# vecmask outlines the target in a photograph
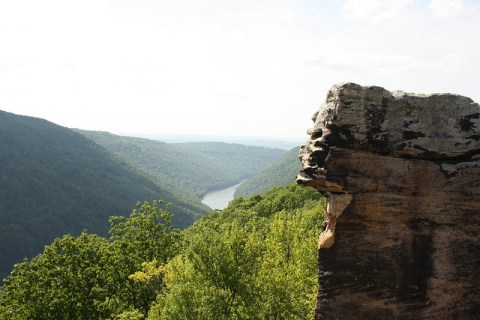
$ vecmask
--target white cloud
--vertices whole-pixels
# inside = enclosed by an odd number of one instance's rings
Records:
[[[428,7],[432,13],[435,18],[448,18],[453,17],[461,13],[463,8],[463,0],[431,0]]]
[[[413,3],[413,0],[348,0],[342,8],[346,15],[351,18],[358,21],[365,21],[375,25],[383,23],[395,17],[406,8]]]

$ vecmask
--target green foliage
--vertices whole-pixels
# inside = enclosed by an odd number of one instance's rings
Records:
[[[291,185],[286,188],[279,188],[269,191],[262,197],[258,196],[248,199],[239,198],[232,202],[227,209],[210,214],[185,231],[185,250],[162,268],[166,286],[149,312],[149,319],[155,320],[162,319],[311,319],[313,315],[313,306],[317,290],[316,272],[316,243],[322,218],[323,202],[318,194],[311,190]]]
[[[154,180],[169,188],[173,193],[180,194],[187,192],[193,197],[199,198],[210,190],[227,187],[260,172],[272,162],[284,155],[284,150],[261,147],[247,146],[239,144],[216,142],[200,142],[168,144],[163,142],[139,138],[119,136],[104,132],[98,132],[78,130],[84,136],[114,153],[148,175]]]
[[[52,245],[46,247],[44,253],[29,261],[25,261],[16,265],[12,273],[5,281],[2,304],[4,308],[0,314],[2,319],[82,319],[103,318],[109,313],[106,300],[112,294],[108,279],[101,270],[109,266],[106,240],[98,236],[84,233],[77,238],[68,235],[56,240]]]
[[[275,161],[260,173],[247,180],[238,187],[235,192],[235,197],[250,197],[256,194],[262,194],[274,187],[286,186],[293,182],[294,178],[301,168],[301,164],[298,159],[299,147],[295,147],[286,153],[282,158]]]
[[[0,319],[12,320],[27,319],[106,319],[116,320],[201,319],[312,319],[317,288],[317,241],[324,203],[323,199],[316,191],[291,184],[287,187],[275,188],[261,196],[257,195],[249,199],[237,198],[225,210],[212,212],[182,232],[172,226],[169,206],[161,201],[139,203],[128,218],[117,216],[110,219],[110,235],[108,239],[84,232],[78,237],[67,235],[56,240],[35,258],[17,264],[0,291]]]
[[[11,269],[14,263],[22,261],[24,257],[31,257],[41,252],[44,246],[63,234],[79,235],[84,230],[106,236],[108,229],[108,216],[113,215],[126,215],[132,203],[140,200],[152,200],[158,198],[177,204],[171,208],[176,214],[174,225],[185,228],[209,210],[197,200],[178,197],[102,147],[71,130],[40,119],[15,115],[0,111],[0,281]]]
[[[179,256],[164,268],[167,292],[159,298],[159,305],[153,308],[160,313],[162,319],[221,319],[254,318],[255,310],[251,308],[252,298],[255,293],[256,260],[260,257],[260,250],[261,243],[257,233],[249,233],[239,226],[232,225],[221,233],[212,226],[205,227],[200,234],[192,234],[188,241],[188,246],[183,255]],[[156,318],[155,311],[151,311],[151,317]]]
[[[113,319],[117,320],[143,320],[144,318],[144,314],[140,313],[139,311],[134,309],[135,310],[129,310],[125,311],[118,315]]]
[[[164,264],[178,252],[179,230],[172,227],[170,220],[171,214],[161,202],[154,201],[151,205],[147,203],[140,204],[129,217],[111,217],[111,237],[107,239],[83,232],[78,238],[67,235],[54,241],[52,245],[46,247],[43,253],[30,260],[26,260],[15,266],[0,292],[0,318],[8,320],[31,319],[142,319],[147,313],[151,303],[163,287],[162,280],[139,281],[129,276],[145,268],[144,261]]]
[[[262,294],[260,313],[260,319],[313,319],[313,306],[317,292],[316,288],[317,284],[316,243],[318,236],[319,210],[323,208],[323,204],[308,210],[298,211],[292,214],[287,211],[281,211],[276,215],[271,223],[268,235],[265,240],[266,250],[261,263],[260,273],[258,277],[259,289]]]
[[[162,285],[161,281],[142,282],[131,275],[145,267],[143,263],[152,261],[162,264],[177,254],[179,249],[178,244],[180,237],[179,229],[172,227],[170,219],[172,215],[162,201],[155,201],[151,204],[147,203],[137,204],[137,207],[128,218],[122,216],[110,217],[110,234],[112,258],[110,267],[114,269],[116,277],[115,282],[119,284],[117,292],[127,304],[146,314],[157,293],[161,290]]]

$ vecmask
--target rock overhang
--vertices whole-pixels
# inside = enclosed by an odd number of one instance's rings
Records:
[[[327,195],[327,222],[319,240],[319,277],[320,287],[317,302],[316,319],[454,319],[476,319],[480,314],[480,294],[476,288],[480,286],[480,206],[474,201],[480,194],[480,106],[469,98],[451,94],[412,94],[399,91],[390,92],[378,86],[365,87],[351,83],[342,83],[332,87],[319,111],[313,115],[314,127],[308,130],[310,138],[301,148],[299,156],[304,168],[296,177],[299,184],[310,186]],[[461,299],[468,295],[468,303]]]

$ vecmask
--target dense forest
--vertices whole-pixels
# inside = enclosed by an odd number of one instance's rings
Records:
[[[213,187],[231,183],[262,170],[272,161],[284,154],[283,150],[225,144],[187,144],[179,146],[143,139],[128,138],[102,133],[77,132],[41,119],[17,115],[0,111],[0,191],[0,279],[10,272],[13,264],[19,262],[25,257],[31,257],[42,251],[44,246],[63,234],[79,235],[84,230],[104,237],[108,231],[108,217],[112,215],[127,215],[133,203],[139,201],[159,199],[175,204],[169,209],[174,212],[173,225],[180,228],[186,227],[211,210],[200,202],[198,195]],[[93,141],[93,136],[103,137],[129,152],[123,152],[111,150]],[[257,171],[250,172],[254,166]],[[229,157],[235,159],[229,162]]]
[[[66,233],[78,234],[84,229],[103,235],[107,233],[108,227],[107,218],[111,215],[127,215],[131,205],[140,199],[149,200],[159,198],[176,203],[172,210],[176,212],[175,225],[185,227],[209,210],[203,204],[184,200],[149,179],[138,170],[134,169],[124,161],[76,132],[41,119],[20,116],[0,111],[0,186],[0,263],[0,277],[11,270],[12,264],[20,261],[25,257],[32,256],[38,253],[55,238]]]
[[[152,319],[311,319],[317,287],[316,254],[316,243],[323,216],[324,199],[312,189],[302,188],[292,184],[286,187],[274,188],[261,196],[257,195],[249,199],[237,198],[224,210],[212,212],[183,231],[172,226],[170,207],[161,201],[139,203],[129,217],[114,216],[109,219],[110,225],[109,238],[85,232],[76,237],[68,235],[58,238],[39,255],[16,265],[0,291],[0,318],[7,320],[34,319]]]
[[[299,151],[299,147],[295,147],[289,151],[281,158],[275,161],[261,172],[241,184],[235,191],[235,197],[249,197],[258,194],[262,194],[274,187],[281,186],[285,186],[291,183],[296,175],[301,170],[301,164],[298,158]]]
[[[114,135],[110,133],[76,130],[88,138],[150,175],[153,179],[162,185],[180,193],[189,192],[190,196],[199,198],[209,191],[233,185],[240,181],[258,174],[274,161],[280,158],[285,154],[284,150],[229,143],[213,142],[168,143],[152,140]]]

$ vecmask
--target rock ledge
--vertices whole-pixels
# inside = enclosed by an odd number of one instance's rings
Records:
[[[364,87],[350,82],[332,86],[325,102],[313,118],[315,124],[308,132],[311,138],[302,147],[300,153],[303,169],[297,176],[297,183],[313,187],[327,195],[327,223],[319,241],[319,278],[320,286],[316,309],[316,319],[480,319],[480,204],[476,201],[480,193],[480,106],[469,98],[451,94],[418,95],[399,91],[391,92],[376,86]]]

